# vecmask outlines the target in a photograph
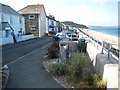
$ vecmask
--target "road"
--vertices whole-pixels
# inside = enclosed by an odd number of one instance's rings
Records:
[[[47,72],[43,67],[42,60],[43,62],[43,56],[46,49],[45,46],[46,45],[51,42],[52,42],[52,39],[43,37],[45,38],[43,38],[35,39],[19,43],[15,44],[7,45],[3,46],[3,64],[8,64],[10,70],[10,74],[6,88],[64,88],[54,80],[53,79]]]

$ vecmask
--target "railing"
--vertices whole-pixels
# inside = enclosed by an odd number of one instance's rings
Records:
[[[120,50],[113,47],[112,48],[112,44],[105,41],[101,42],[102,41],[97,40],[91,36],[87,34],[80,30],[80,32],[81,32],[90,38],[94,41],[101,46],[103,45],[104,50],[108,52],[108,51],[112,54],[116,56],[118,58],[119,58],[119,54]]]

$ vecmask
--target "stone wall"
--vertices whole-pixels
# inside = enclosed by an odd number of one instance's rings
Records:
[[[39,20],[38,22],[39,18],[38,20],[38,14],[35,14],[35,19],[29,19],[29,14],[27,14],[22,16],[26,17],[25,18],[25,25],[26,33],[30,33],[34,34],[34,36],[38,37],[39,35]],[[35,26],[35,30],[31,30],[32,25],[33,26]]]
[[[75,41],[69,41],[69,39],[62,39],[64,40],[60,41],[59,45],[60,49],[60,57],[62,62],[65,62],[63,61],[69,60],[69,59],[73,53],[77,51],[77,42]],[[66,55],[67,53],[67,57]]]

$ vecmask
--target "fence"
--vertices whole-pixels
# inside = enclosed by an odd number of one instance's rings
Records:
[[[94,41],[101,46],[103,45],[103,49],[108,52],[110,52],[110,54],[112,54],[115,58],[119,58],[119,54],[120,50],[112,46],[112,44],[105,41],[101,42],[103,41],[97,40],[91,36],[87,34],[80,30],[80,32],[81,32],[90,38]]]

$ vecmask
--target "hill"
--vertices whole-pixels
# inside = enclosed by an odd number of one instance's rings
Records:
[[[66,21],[62,22],[63,24],[73,27],[79,28],[83,28],[88,29],[88,27],[86,25],[80,24],[75,23],[71,21]]]

